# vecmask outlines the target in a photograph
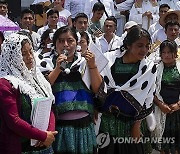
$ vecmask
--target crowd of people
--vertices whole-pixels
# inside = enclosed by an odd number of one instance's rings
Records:
[[[0,29],[0,148],[0,153],[5,154],[75,154],[151,154],[153,150],[162,154],[180,154],[180,35],[180,0],[52,0],[42,15],[29,8],[22,10],[19,23],[20,30],[12,31]],[[8,3],[4,0],[0,0],[0,15],[8,19]],[[32,9],[45,4],[48,0],[35,0]],[[36,24],[40,17],[43,21],[41,26]],[[44,102],[50,104],[50,108],[41,106]],[[43,119],[46,123],[47,127],[41,127]],[[49,115],[40,116],[43,112]],[[120,144],[119,139],[124,140]],[[171,141],[166,142],[167,138]]]

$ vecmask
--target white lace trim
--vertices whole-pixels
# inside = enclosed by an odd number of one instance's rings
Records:
[[[24,39],[27,39],[30,43],[30,40],[25,36],[20,35],[15,33],[10,35],[10,36],[6,38],[2,45],[2,50],[0,60],[0,78],[4,78],[8,80],[16,89],[19,88],[21,93],[26,94],[30,97],[32,103],[34,98],[44,97],[46,96],[55,98],[54,97],[50,85],[44,77],[39,70],[36,69],[35,60],[33,60],[33,68],[29,71],[23,60],[23,57],[21,51],[22,46],[21,43]]]

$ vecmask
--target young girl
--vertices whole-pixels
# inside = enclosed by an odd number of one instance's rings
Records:
[[[99,152],[100,154],[111,153],[136,154],[140,154],[144,153],[144,151],[142,143],[136,143],[141,135],[140,127],[141,125],[141,120],[148,116],[152,111],[153,93],[155,90],[155,85],[156,67],[153,62],[145,58],[149,48],[151,40],[149,33],[145,30],[141,28],[136,27],[131,29],[123,41],[123,45],[120,52],[119,50],[116,51],[105,53],[105,55],[109,61],[108,65],[105,68],[102,73],[107,86],[107,95],[104,95],[105,101],[105,105],[101,108],[102,114],[100,128],[100,133],[98,136]],[[109,137],[110,141],[109,145],[103,146],[102,148],[101,137],[102,133]],[[115,143],[112,137],[121,137],[121,139],[131,139],[131,142]],[[132,141],[134,137],[135,141]]]
[[[56,58],[55,67],[53,71],[49,75],[49,80],[53,88],[53,92],[55,96],[55,111],[57,120],[56,124],[56,128],[59,132],[55,142],[54,147],[55,152],[60,153],[80,153],[78,154],[91,153],[96,152],[96,140],[94,128],[93,119],[94,105],[92,97],[92,92],[97,93],[99,89],[102,79],[98,71],[97,67],[95,63],[95,58],[93,53],[87,51],[84,59],[79,52],[76,52],[77,43],[78,39],[75,30],[66,26],[62,27],[55,32],[53,39],[53,43],[58,54]],[[91,89],[88,89],[82,79],[85,69],[89,70],[90,77]]]
[[[169,143],[162,143],[160,147],[160,150],[164,153],[170,154],[171,153],[175,153],[180,151],[180,138],[179,134],[180,126],[180,76],[180,61],[176,59],[177,57],[177,46],[175,42],[173,41],[165,40],[167,41],[162,42],[160,46],[160,56],[162,61],[161,62],[158,67],[157,72],[156,93],[154,100],[155,104],[156,104],[155,109],[155,115],[157,122],[157,126],[154,132],[156,137],[170,138],[174,138],[174,144],[173,142]]]
[[[80,36],[80,39],[78,43],[81,48],[80,50],[81,54],[82,55],[83,55],[87,52],[89,43],[89,40],[90,42],[88,34],[85,32],[81,32],[78,34],[80,34],[79,38]]]

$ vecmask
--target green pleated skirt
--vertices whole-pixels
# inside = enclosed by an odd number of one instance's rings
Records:
[[[92,118],[89,116],[76,120],[59,120],[56,126],[56,130],[58,131],[55,141],[53,145],[53,148],[56,154],[91,154],[96,153],[96,148],[97,146],[96,141],[96,137],[95,133],[94,124],[92,121]]]
[[[117,118],[117,117],[112,114],[107,113],[103,113],[105,114],[102,114],[100,128],[100,133],[108,133],[110,138],[110,144],[105,147],[98,149],[99,154],[114,154],[118,153],[125,154],[150,154],[152,151],[151,144],[149,143],[144,144],[142,143],[130,143],[132,144],[127,143],[123,143],[119,144],[118,142],[114,143],[114,138],[118,138],[118,137],[122,139],[122,138],[131,137],[131,129],[134,123],[134,121],[132,118],[126,117],[122,115]],[[150,132],[148,132],[145,119],[143,120],[141,124],[141,131],[145,138],[146,137],[150,137]]]

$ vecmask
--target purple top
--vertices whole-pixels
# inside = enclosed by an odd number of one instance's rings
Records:
[[[21,141],[22,137],[39,140],[41,141],[45,141],[47,135],[46,132],[40,130],[34,127],[22,119],[20,117],[21,99],[19,90],[12,87],[12,83],[11,85],[6,79],[0,79],[0,125],[1,123],[0,132],[0,153],[12,154],[20,154],[21,152]],[[55,127],[55,120],[54,115],[51,111],[49,126],[48,130],[54,131]]]

